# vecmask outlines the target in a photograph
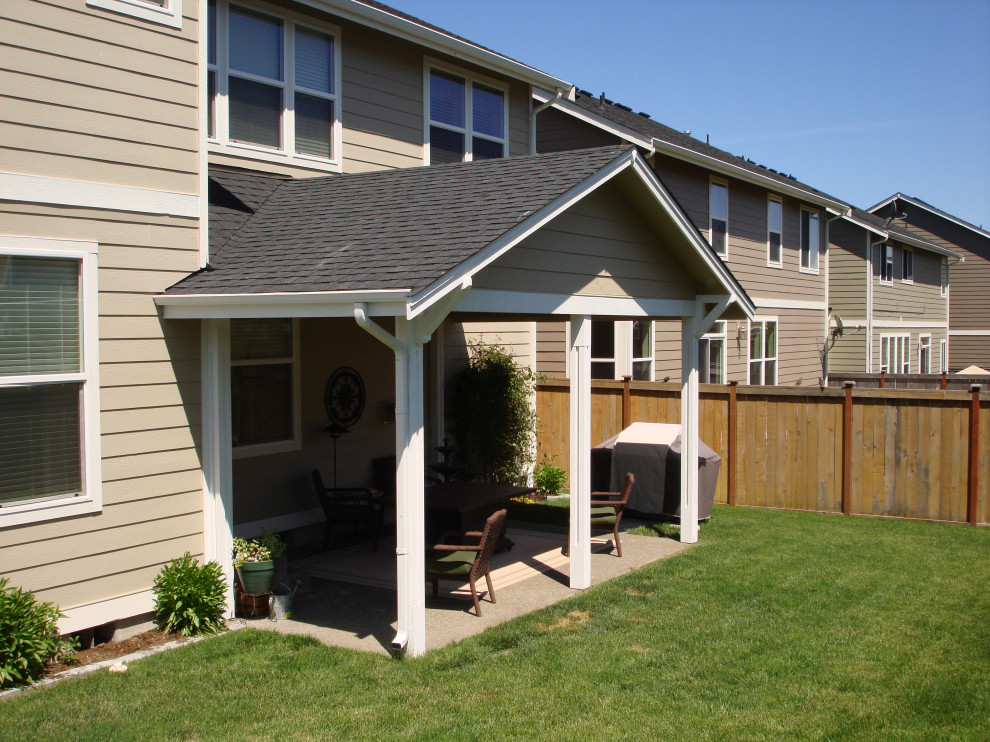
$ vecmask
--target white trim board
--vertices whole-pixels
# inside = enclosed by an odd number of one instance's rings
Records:
[[[665,318],[689,316],[695,311],[696,305],[694,299],[640,299],[629,297],[610,297],[473,289],[465,295],[453,311],[505,314],[510,306],[512,313],[525,314],[608,316],[606,317],[648,317]]]
[[[895,200],[903,200],[934,215],[956,224],[972,231],[984,237],[990,238],[990,233],[974,225],[940,210],[915,198],[910,197],[899,192],[867,209],[871,213],[890,203]]]
[[[920,329],[947,329],[947,322],[943,321],[902,320],[886,320],[874,319],[872,325],[876,328],[902,328],[909,329],[913,328]]]
[[[163,6],[157,6],[137,0],[87,0],[86,5],[115,12],[178,29],[182,29],[182,0],[164,0]]]
[[[405,316],[408,292],[404,290],[382,290],[365,292],[344,291],[335,292],[233,294],[191,294],[161,295],[154,297],[156,305],[164,308],[165,319],[203,319],[281,317],[353,317],[354,303],[367,303],[369,316]]]
[[[151,590],[135,593],[63,610],[65,616],[58,621],[58,631],[63,634],[75,632],[152,612],[154,608],[154,596]]]
[[[272,532],[280,532],[296,528],[322,523],[326,520],[322,508],[313,508],[308,510],[294,512],[234,525],[233,532],[234,536],[240,538],[254,538],[260,536],[264,530]]]
[[[786,298],[758,297],[752,297],[752,299],[758,310],[766,308],[823,311],[827,311],[827,301],[803,300]]]
[[[990,337],[990,330],[952,330],[950,329],[948,334],[951,336],[961,336],[984,337]]]
[[[103,209],[117,211],[196,218],[200,217],[200,199],[198,195],[155,190],[114,184],[82,181],[6,172],[0,172],[0,200]]]

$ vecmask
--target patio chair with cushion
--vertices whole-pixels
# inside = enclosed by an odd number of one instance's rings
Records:
[[[373,550],[377,551],[377,543],[382,527],[384,512],[381,494],[377,494],[366,488],[329,488],[325,486],[319,471],[314,468],[312,475],[315,488],[325,515],[326,523],[324,539],[324,550],[328,550],[338,527],[342,525],[349,526],[354,533],[365,531],[371,533]]]
[[[433,585],[433,597],[438,595],[439,579],[454,580],[469,584],[477,617],[481,615],[480,604],[475,582],[484,575],[488,590],[488,598],[493,605],[496,601],[490,573],[490,560],[498,541],[499,534],[503,532],[507,510],[501,509],[487,519],[483,532],[471,531],[462,533],[450,532],[443,534],[440,544],[431,546],[435,553],[426,561],[426,577]],[[446,543],[453,535],[458,537],[457,543]]]
[[[624,509],[628,501],[635,479],[633,473],[627,473],[621,492],[592,492],[591,497],[591,532],[611,531],[613,535],[613,540],[618,556],[622,556],[621,542],[619,536],[619,528]],[[564,554],[568,555],[569,546],[565,541]]]

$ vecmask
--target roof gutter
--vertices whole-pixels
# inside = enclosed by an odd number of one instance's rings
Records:
[[[895,240],[910,246],[926,250],[955,259],[954,265],[964,261],[964,257],[960,254],[929,242],[897,232],[892,232],[868,223],[857,218],[851,214],[840,216],[849,222],[883,238],[881,242],[889,240]]]
[[[568,90],[573,87],[570,83],[517,61],[446,33],[396,15],[386,10],[350,0],[298,0],[301,4],[384,32],[460,59],[548,89],[562,88]]]

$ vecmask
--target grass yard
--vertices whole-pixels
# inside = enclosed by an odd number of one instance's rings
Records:
[[[696,548],[417,660],[401,661],[328,648],[309,640],[247,629],[134,663],[124,676],[101,672],[0,703],[0,739],[132,740],[261,740],[669,740],[990,740],[990,529],[719,507]]]

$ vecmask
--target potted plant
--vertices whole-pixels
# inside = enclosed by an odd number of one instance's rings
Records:
[[[250,595],[258,595],[270,592],[274,576],[274,557],[283,555],[286,546],[277,534],[264,532],[261,538],[253,539],[235,538],[233,542],[233,561],[243,593]]]

